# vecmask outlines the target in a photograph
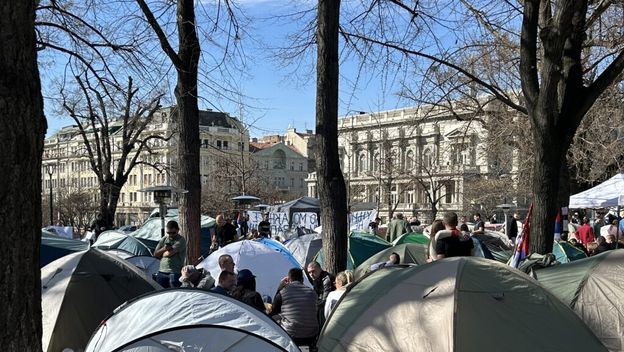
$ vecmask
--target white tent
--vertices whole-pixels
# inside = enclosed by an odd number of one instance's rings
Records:
[[[300,351],[284,330],[275,323],[271,318],[252,307],[226,296],[197,289],[179,288],[160,291],[145,295],[118,308],[112,316],[102,323],[91,338],[86,348],[86,352],[103,351],[124,351],[131,350],[136,352],[159,351],[259,351]]]
[[[220,255],[229,254],[233,258],[235,265],[235,270],[249,269],[256,277],[256,291],[263,295],[274,296],[281,280],[288,274],[288,270],[295,266],[287,257],[271,248],[259,242],[247,240],[243,240],[228,245],[214,252],[197,265],[210,272],[216,280],[221,272],[218,262]]]
[[[569,208],[573,209],[578,208],[604,208],[615,207],[619,205],[624,205],[624,173],[619,173],[608,180],[590,189],[571,196],[569,203]]]

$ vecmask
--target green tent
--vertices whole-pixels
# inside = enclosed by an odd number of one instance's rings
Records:
[[[402,235],[395,239],[392,243],[393,245],[397,245],[405,243],[416,243],[425,244],[425,245],[429,243],[430,238],[422,233],[410,232],[412,233],[406,233]]]
[[[120,231],[112,230],[101,232],[96,241],[92,246],[92,247],[104,250],[111,250],[116,249],[126,251],[132,255],[145,256],[149,256],[153,254],[148,247],[136,238]]]
[[[348,242],[349,249],[347,267],[350,271],[354,269],[373,255],[387,248],[392,247],[392,244],[373,234],[366,232],[362,232],[354,231],[349,235]],[[323,261],[322,248],[315,257],[314,259],[322,265]]]
[[[90,243],[58,236],[46,230],[42,230],[41,238],[40,257],[39,261],[40,263],[40,268],[55,260],[71,253],[87,250]]]
[[[372,265],[378,263],[387,261],[390,255],[395,251],[401,258],[400,264],[425,264],[427,257],[427,245],[418,243],[403,243],[383,250],[369,258],[361,264],[355,269],[354,274],[356,280],[363,276],[370,271]]]
[[[601,254],[566,264],[553,266],[537,270],[535,274],[539,282],[562,301],[576,312],[609,350],[614,351],[624,351],[624,250],[612,250]]]
[[[558,262],[563,263],[567,263],[588,257],[583,251],[571,244],[567,242],[555,241],[553,247],[553,252]]]
[[[349,288],[330,315],[321,332],[318,343],[319,351],[340,351],[453,352],[501,351],[510,352],[543,351],[607,351],[598,339],[570,308],[528,276],[504,264],[482,258],[454,257],[412,267],[390,267],[377,270],[368,275]]]
[[[129,235],[138,239],[144,244],[153,252],[156,248],[157,244],[161,237],[161,232],[162,226],[160,218],[150,218],[135,231],[129,234]],[[215,219],[202,215],[201,218],[201,231],[200,235],[201,253],[204,257],[207,257],[210,251],[211,241],[210,230],[216,226]],[[165,223],[171,220],[179,221],[179,216],[169,216],[165,218]],[[170,211],[166,214],[170,215]]]

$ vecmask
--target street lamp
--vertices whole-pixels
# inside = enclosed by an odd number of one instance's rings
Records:
[[[46,170],[49,176],[49,198],[50,226],[54,226],[53,219],[53,194],[52,179],[52,175],[53,175],[56,168],[56,165],[51,163],[46,165]]]
[[[516,206],[513,204],[505,203],[503,204],[497,205],[496,207],[503,210],[504,215],[505,219],[505,234],[509,237],[511,222],[508,215],[510,210]]]
[[[181,189],[171,186],[162,185],[158,186],[148,187],[137,191],[142,192],[150,192],[154,194],[154,200],[159,206],[159,212],[161,220],[161,237],[165,237],[165,218],[167,211],[167,205],[171,200],[174,193],[182,194],[188,192],[187,190]]]

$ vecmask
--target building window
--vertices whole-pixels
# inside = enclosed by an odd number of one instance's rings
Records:
[[[366,170],[366,155],[363,153],[359,155],[358,162],[358,172],[365,172]]]
[[[294,171],[294,161],[291,161],[290,166],[290,170],[293,171]]]
[[[432,167],[433,162],[432,157],[432,153],[430,149],[426,149],[423,154],[423,167],[428,169]]]
[[[222,144],[221,140],[217,140],[216,142],[216,146],[218,149],[222,149]]]
[[[299,171],[303,171],[303,165],[305,165],[301,162],[300,164],[299,162]]]
[[[290,179],[291,183],[291,187],[294,187],[295,183],[295,179],[293,178]]]
[[[280,149],[281,150],[276,150],[273,154],[273,168],[276,169],[285,169],[286,165],[286,155],[284,151]]]
[[[229,148],[228,141],[223,141],[223,150],[229,150]]]
[[[374,172],[378,172],[380,169],[380,156],[378,152],[377,151],[374,155],[373,160],[372,171]]]
[[[412,150],[409,150],[406,155],[406,160],[405,165],[408,172],[410,172],[414,167],[414,154]]]

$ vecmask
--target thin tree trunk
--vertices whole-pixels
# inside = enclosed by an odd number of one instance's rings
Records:
[[[182,236],[186,236],[187,242],[187,263],[195,263],[201,254],[200,239],[200,220],[201,194],[200,163],[199,114],[197,94],[198,72],[198,66],[200,54],[200,46],[195,25],[194,0],[179,0],[177,6],[179,51],[178,55],[184,67],[177,70],[178,78],[175,92],[178,108],[178,124],[179,134],[178,163],[179,167],[178,174],[179,186],[189,191],[181,197],[179,217]]]
[[[0,316],[3,322],[0,334],[0,344],[5,351],[41,351],[41,289],[39,263],[39,252],[41,232],[41,194],[43,142],[46,128],[35,44],[34,22],[35,18],[34,1],[0,1],[0,28],[2,47],[0,51],[0,135],[2,153],[0,159],[0,226],[5,232],[4,247],[0,256],[0,299],[3,303],[0,308]]]
[[[339,46],[338,33],[340,0],[319,0],[317,28],[317,75],[316,118],[317,152],[316,156],[318,187],[321,209],[321,223],[323,227],[323,254],[325,270],[335,273],[345,270],[347,262],[347,214],[346,187],[340,167],[338,152],[338,97],[339,75]]]

